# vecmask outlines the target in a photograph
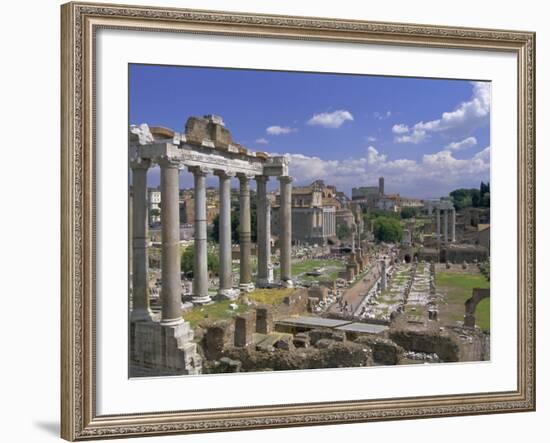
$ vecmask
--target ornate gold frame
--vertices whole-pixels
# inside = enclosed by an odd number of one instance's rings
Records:
[[[312,18],[102,4],[70,3],[62,6],[62,57],[61,61],[62,83],[62,174],[61,247],[62,285],[61,436],[68,440],[248,429],[328,424],[535,410],[535,33],[526,32]],[[138,414],[99,416],[95,412],[94,335],[95,254],[94,91],[94,33],[99,28],[106,28],[296,39],[473,49],[513,52],[518,58],[518,368],[518,382],[516,391],[383,400],[350,401]]]

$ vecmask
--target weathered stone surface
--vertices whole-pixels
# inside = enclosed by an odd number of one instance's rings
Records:
[[[460,351],[459,347],[455,340],[445,331],[432,330],[395,329],[390,331],[390,339],[408,351],[422,352],[430,354],[436,353],[443,362],[455,362],[459,361]]]
[[[311,348],[290,350],[292,351],[278,349],[272,352],[259,351],[248,348],[230,348],[224,354],[231,359],[242,362],[241,371],[245,372],[263,370],[290,370],[347,367],[359,367],[372,365],[371,352],[369,348],[363,345],[350,342],[332,342],[329,346],[323,349]]]
[[[328,348],[335,343],[337,343],[333,340],[328,338],[321,338],[315,342],[315,347],[317,347],[319,349],[326,349]]]
[[[154,368],[157,375],[188,374],[201,374],[202,360],[197,351],[197,345],[193,341],[193,332],[187,322],[171,326],[165,326],[156,321],[132,322],[131,329],[131,362],[137,367]]]
[[[308,290],[308,296],[311,297],[317,298],[319,300],[325,301],[329,293],[328,288],[322,286],[317,285],[310,287]]]
[[[233,338],[234,328],[230,321],[221,321],[203,327],[204,335],[201,342],[205,356],[210,360],[217,359],[222,354],[225,347],[230,346]]]
[[[284,336],[280,338],[273,344],[274,349],[279,349],[289,351],[294,349],[293,341],[291,336]]]
[[[272,332],[273,328],[273,317],[271,309],[263,306],[256,309],[256,332],[264,334],[268,334]]]
[[[337,331],[332,329],[328,329],[318,328],[319,329],[314,329],[306,333],[310,339],[311,345],[316,345],[317,342],[322,339],[327,339],[341,342],[346,340],[345,331]]]
[[[209,361],[204,365],[203,370],[204,373],[232,373],[241,372],[242,363],[238,360],[234,360],[227,357],[223,357],[218,360],[213,360]]]
[[[227,148],[232,143],[231,134],[223,125],[223,121],[220,117],[212,115],[208,115],[202,118],[198,117],[191,117],[186,121],[185,132],[187,142],[199,144],[204,140],[208,140],[213,141],[216,147]]]
[[[305,348],[309,346],[310,345],[310,341],[309,336],[305,333],[298,333],[296,334],[295,334],[293,339],[293,343],[296,348]]]
[[[398,364],[404,352],[403,348],[394,343],[393,341],[379,337],[365,336],[361,336],[355,340],[355,343],[368,346],[372,351],[372,356],[375,363],[386,365],[394,365]]]
[[[246,347],[253,343],[253,334],[255,329],[254,320],[254,314],[249,312],[235,317],[235,327],[234,342],[235,346],[240,347]]]

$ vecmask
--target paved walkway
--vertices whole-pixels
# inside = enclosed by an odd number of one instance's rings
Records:
[[[373,264],[370,270],[351,287],[347,289],[343,295],[340,303],[336,302],[328,309],[328,314],[340,315],[344,312],[341,307],[347,303],[347,313],[353,314],[365,297],[368,292],[376,283],[379,277],[379,268],[377,264]]]

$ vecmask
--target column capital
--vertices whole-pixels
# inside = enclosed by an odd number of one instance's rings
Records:
[[[255,177],[255,175],[254,174],[240,173],[235,174],[241,183],[246,182],[247,182]]]
[[[130,159],[130,165],[131,169],[135,170],[138,169],[145,169],[145,170],[149,168],[151,164],[151,162],[149,159],[145,159],[140,157],[137,157]]]
[[[258,183],[267,183],[269,181],[269,177],[265,175],[257,175],[256,174],[255,179]]]
[[[232,178],[236,176],[236,173],[231,171],[218,170],[214,170],[213,173],[213,174],[217,176],[221,179],[228,179]]]
[[[278,176],[277,178],[280,182],[285,184],[292,183],[292,181],[295,179],[291,176]]]
[[[188,171],[190,172],[195,176],[202,176],[206,177],[208,174],[212,173],[212,170],[208,168],[201,166],[188,166]]]
[[[176,159],[170,157],[164,156],[157,158],[156,161],[162,169],[163,168],[175,168],[179,169],[180,165],[180,161]]]

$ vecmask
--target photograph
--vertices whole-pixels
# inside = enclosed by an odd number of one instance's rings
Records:
[[[492,82],[473,78],[441,78],[129,63],[128,68],[128,319],[128,378],[392,366],[456,364],[491,361],[491,149],[491,128]]]

